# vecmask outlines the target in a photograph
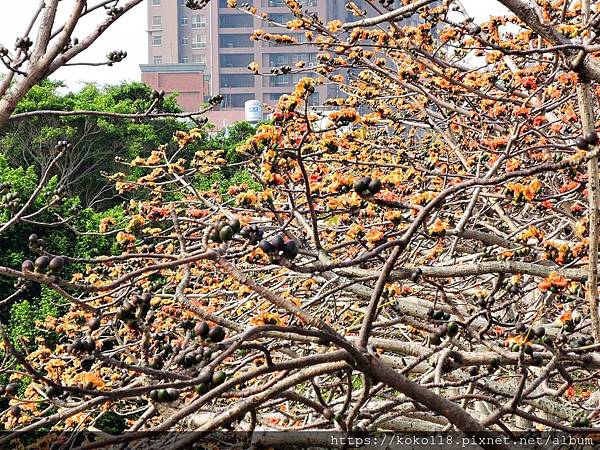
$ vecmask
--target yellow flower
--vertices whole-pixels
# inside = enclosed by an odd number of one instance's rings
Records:
[[[254,61],[253,61],[248,65],[248,69],[258,76],[259,73],[259,64]]]
[[[569,38],[573,38],[577,36],[579,31],[577,26],[573,25],[561,24],[558,27],[559,32],[565,36]]]
[[[163,229],[159,228],[146,228],[142,230],[144,234],[149,235],[157,235],[161,233]]]
[[[104,218],[100,221],[99,228],[99,232],[103,233],[116,224],[116,220],[115,219],[111,217],[106,217],[108,218]]]
[[[575,223],[575,227],[574,231],[576,236],[578,237],[582,237],[586,235],[587,234],[589,219],[588,217],[584,217]]]
[[[384,234],[382,230],[374,228],[370,230],[369,231],[366,236],[367,241],[372,244],[375,244],[383,240]]]
[[[439,218],[437,218],[434,223],[429,229],[430,234],[433,236],[440,236],[444,235],[449,226],[447,221],[443,221]]]
[[[128,232],[132,232],[139,228],[139,227],[145,223],[145,221],[144,217],[138,214],[135,214],[130,220],[126,228],[127,233]]]
[[[97,388],[102,388],[105,384],[102,379],[95,374],[90,372],[83,372],[78,374],[74,377],[74,381],[80,383],[84,385],[88,383]]]
[[[128,242],[133,242],[135,241],[135,237],[128,233],[123,232],[119,232],[116,237],[116,239],[117,243],[122,244]]]
[[[339,20],[331,20],[327,25],[328,30],[333,33],[337,32],[338,31],[342,28],[342,22]]]
[[[131,161],[130,165],[133,167],[134,167],[147,164],[146,160],[138,156]]]
[[[353,224],[347,234],[350,239],[355,239],[364,235],[364,231],[363,227],[357,224]]]
[[[287,22],[287,27],[292,30],[299,29],[301,28],[303,24],[303,20],[298,18],[294,20],[292,20]]]
[[[276,325],[280,326],[284,324],[282,319],[278,313],[270,312],[261,312],[258,316],[255,316],[250,319],[250,323],[255,326]]]

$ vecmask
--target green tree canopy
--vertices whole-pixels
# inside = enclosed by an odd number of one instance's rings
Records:
[[[186,123],[172,118],[167,118],[143,122],[129,119],[105,116],[72,116],[37,115],[12,121],[0,131],[0,145],[12,166],[34,166],[39,173],[48,166],[52,149],[58,140],[67,139],[72,143],[74,149],[55,167],[55,174],[59,176],[63,187],[68,194],[79,196],[84,206],[108,206],[113,193],[100,174],[105,171],[110,172],[123,169],[114,158],[130,159],[150,151],[162,143],[170,141],[175,130],[188,127]],[[142,113],[150,107],[154,101],[152,88],[137,82],[101,87],[90,83],[78,92],[65,92],[61,82],[47,80],[32,88],[17,108],[15,114],[41,110],[64,111],[93,111],[124,114]],[[173,95],[161,100],[159,111],[176,113],[180,111]]]

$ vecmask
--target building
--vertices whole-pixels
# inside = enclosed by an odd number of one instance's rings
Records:
[[[262,41],[254,41],[249,38],[255,30],[261,28],[269,32],[290,34],[302,42],[304,34],[277,27],[250,15],[227,7],[227,0],[212,0],[203,10],[195,11],[185,7],[185,0],[148,0],[148,64],[141,65],[142,80],[157,89],[167,92],[179,91],[179,104],[187,111],[197,110],[205,98],[218,94],[223,95],[224,100],[219,110],[211,113],[210,120],[218,126],[244,118],[244,105],[246,101],[255,99],[270,105],[275,104],[281,95],[290,92],[296,83],[304,74],[294,74],[260,77],[250,72],[247,67],[253,60],[258,63],[262,72],[269,72],[271,67],[292,66],[299,60],[304,60],[308,66],[316,64],[317,50],[310,46],[284,46]],[[283,0],[247,0],[243,2],[257,7],[260,12],[266,12],[274,22],[285,24],[294,18]],[[344,8],[344,0],[302,0],[307,10],[327,20],[341,15]],[[319,87],[312,100],[321,102],[327,95],[327,87]]]
[[[246,68],[253,60],[258,63],[262,73],[268,73],[271,67],[292,66],[299,60],[305,61],[308,67],[317,63],[317,49],[308,45],[285,46],[263,41],[254,41],[249,38],[255,30],[260,28],[268,32],[292,35],[301,42],[305,39],[304,32],[294,32],[235,9],[227,7],[227,0],[212,0],[204,9],[196,11],[185,7],[185,0],[147,0],[148,30],[148,64],[141,66],[142,80],[158,90],[179,92],[179,104],[187,111],[196,111],[207,97],[220,94],[225,98],[219,109],[210,113],[209,120],[219,128],[227,124],[244,118],[244,105],[247,100],[258,100],[268,105],[274,105],[282,94],[290,93],[299,79],[308,75],[304,73],[272,76],[256,76]],[[299,0],[306,10],[327,22],[336,18],[351,21],[358,18],[349,17],[345,5],[345,0]],[[284,25],[294,18],[283,0],[245,0],[240,2],[256,7],[259,13],[267,13],[272,21]],[[316,104],[323,102],[327,96],[336,95],[331,86],[319,86],[311,99]]]
[[[168,93],[174,92],[178,92],[177,102],[184,111],[197,111],[199,107],[204,101],[209,92],[209,81],[204,74],[204,68],[200,67],[196,64],[163,64],[159,65],[146,65],[142,66],[142,81],[151,86],[158,91],[162,90]]]

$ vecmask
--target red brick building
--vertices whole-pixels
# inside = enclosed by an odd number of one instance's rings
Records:
[[[205,101],[205,97],[209,95],[209,87],[205,80],[203,69],[197,65],[175,64],[157,66],[142,65],[142,82],[151,86],[156,90],[162,90],[168,93],[177,92],[178,94],[177,101],[184,111],[197,111]]]

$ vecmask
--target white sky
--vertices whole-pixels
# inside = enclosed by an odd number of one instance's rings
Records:
[[[146,6],[145,2],[136,7],[113,25],[94,44],[91,48],[84,52],[78,62],[96,62],[105,59],[105,55],[112,50],[124,50],[128,52],[128,57],[123,61],[111,67],[102,66],[98,67],[80,66],[60,68],[53,78],[67,81],[68,86],[73,88],[84,82],[95,82],[100,84],[115,83],[122,81],[135,81],[140,79],[139,64],[147,63]],[[15,38],[23,33],[34,11],[38,4],[38,0],[0,0],[2,4],[2,11],[0,15],[0,43],[12,51]],[[497,15],[502,13],[503,8],[498,2],[489,0],[462,0],[462,4],[478,21],[486,19],[491,14]],[[105,18],[105,10],[101,10],[79,25],[74,35],[79,38],[83,37],[88,31]],[[73,0],[61,0],[59,10],[68,11]],[[96,4],[90,0],[89,4]]]

